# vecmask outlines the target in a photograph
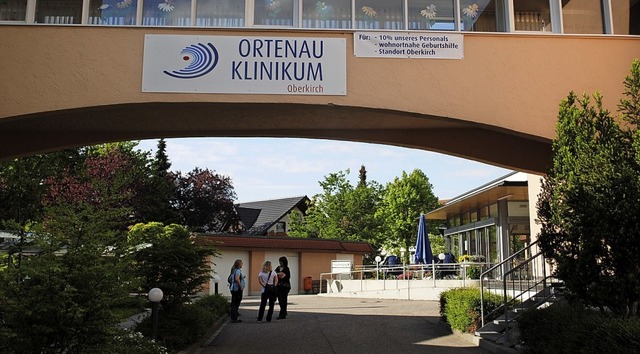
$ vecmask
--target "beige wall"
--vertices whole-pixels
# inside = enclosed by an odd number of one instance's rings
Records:
[[[331,261],[336,259],[336,253],[314,253],[310,252],[306,253],[300,255],[301,268],[300,279],[300,284],[304,285],[303,279],[308,276],[311,276],[313,280],[319,280],[321,273],[327,273],[331,271]]]
[[[244,261],[243,272],[246,276],[247,288],[244,292],[245,296],[250,295],[259,295],[261,291],[261,287],[258,282],[257,275],[261,271],[264,260],[272,260],[273,270],[278,266],[277,259],[282,255],[287,256],[290,263],[289,265],[292,272],[292,277],[296,277],[292,282],[292,287],[298,287],[297,291],[292,291],[292,293],[304,293],[304,277],[311,276],[313,280],[319,280],[320,273],[326,273],[331,272],[331,261],[338,259],[348,259],[353,260],[353,265],[362,265],[363,255],[327,253],[319,252],[294,252],[282,250],[269,250],[268,252],[259,250],[247,250],[219,248],[220,256],[213,259],[212,270],[220,276],[219,293],[226,295],[230,295],[227,284],[227,277],[235,259],[241,259]],[[210,287],[214,285],[206,283],[202,293],[213,293]]]
[[[353,33],[349,31],[212,30],[185,28],[160,28],[3,25],[0,43],[0,160],[73,146],[120,140],[166,137],[225,136],[303,137],[375,142],[435,151],[523,171],[546,171],[551,150],[549,143],[554,135],[558,103],[570,91],[603,92],[606,107],[614,110],[623,90],[622,80],[629,72],[631,61],[640,57],[640,38],[615,36],[567,36],[547,34],[464,33],[464,60],[450,60],[356,58],[353,54]],[[144,34],[163,34],[333,37],[347,39],[347,96],[244,95],[144,93],[140,90]]]

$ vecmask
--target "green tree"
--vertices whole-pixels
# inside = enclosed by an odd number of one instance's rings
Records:
[[[12,352],[65,353],[83,353],[101,344],[109,342],[119,319],[112,312],[113,306],[123,302],[133,288],[131,275],[128,271],[130,260],[126,251],[126,236],[123,229],[113,225],[120,225],[128,213],[126,208],[114,208],[111,198],[119,199],[119,188],[112,189],[110,194],[104,184],[76,183],[64,188],[60,185],[52,189],[45,203],[43,222],[34,225],[28,239],[30,248],[19,249],[20,253],[29,249],[31,256],[22,258],[18,266],[8,268],[0,274],[0,339]],[[92,179],[86,176],[75,181],[86,181]]]
[[[383,200],[376,216],[383,221],[384,239],[380,241],[389,249],[404,247],[407,250],[416,243],[418,224],[420,214],[436,209],[438,205],[438,199],[434,194],[428,178],[421,170],[417,169],[408,174],[403,170],[402,177],[397,177],[386,186]],[[429,233],[433,234],[437,232],[436,225],[429,224]],[[405,262],[408,263],[409,252],[405,253]]]
[[[0,227],[7,228],[7,223],[12,223],[24,226],[42,219],[44,211],[41,201],[42,196],[46,193],[46,186],[43,182],[49,176],[59,176],[64,173],[76,173],[84,160],[80,149],[69,149],[58,152],[14,159],[14,160],[0,162]]]
[[[174,174],[170,172],[171,163],[166,152],[166,141],[161,138],[158,142],[155,158],[148,163],[149,174],[149,178],[145,179],[143,195],[143,201],[140,206],[140,221],[147,222],[157,221],[167,224],[178,222],[178,217],[177,212],[173,205],[177,196],[177,188]]]
[[[431,234],[430,232],[429,237],[433,255],[436,258],[439,254],[447,252],[445,247],[446,245],[445,238],[441,235]]]
[[[145,292],[155,287],[159,288],[164,292],[163,304],[170,308],[175,308],[189,300],[190,296],[197,294],[205,283],[211,278],[211,264],[208,258],[218,254],[214,248],[199,245],[195,243],[195,239],[185,227],[174,224],[164,226],[162,223],[153,222],[145,224],[137,224],[131,227],[128,236],[130,244],[141,248],[135,255],[137,263],[136,272],[144,280],[140,291]],[[139,247],[146,244],[151,247]]]
[[[593,103],[587,94],[579,98],[572,92],[560,105],[557,127],[557,135],[553,143],[553,163],[543,181],[542,190],[537,206],[542,229],[539,238],[540,246],[546,257],[554,262],[556,275],[563,280],[573,298],[584,305],[610,309],[617,313],[627,315],[636,313],[640,294],[640,238],[640,160],[638,156],[640,141],[638,130],[640,63],[636,59],[632,66],[632,75],[625,79],[625,96],[620,105],[622,116],[628,123],[624,128],[602,106],[602,97],[598,94],[593,95]]]
[[[379,229],[378,221],[374,216],[381,198],[382,188],[376,181],[366,181],[366,169],[362,166],[360,170],[360,178],[357,186],[353,187],[348,180],[349,170],[329,174],[319,183],[324,192],[313,197],[304,220],[297,214],[291,214],[292,222],[290,235],[296,237],[313,237],[346,240],[368,241],[376,246]]]

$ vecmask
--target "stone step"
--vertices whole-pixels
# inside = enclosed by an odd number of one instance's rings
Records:
[[[498,341],[502,336],[502,334],[501,333],[498,333],[494,334],[484,334],[480,336],[483,339],[491,341],[495,343],[497,343],[497,339]]]
[[[501,326],[504,328],[506,323],[507,325],[508,323],[509,328],[513,328],[517,326],[517,322],[513,319],[512,320],[511,316],[508,322],[504,319],[497,319],[492,322],[495,324]]]
[[[504,330],[504,326],[499,325],[492,322],[486,323],[483,327],[475,331],[475,335],[478,336],[483,336],[486,334],[501,334]]]

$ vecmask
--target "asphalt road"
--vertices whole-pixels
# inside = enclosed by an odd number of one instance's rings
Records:
[[[431,353],[483,353],[487,352],[456,335],[440,319],[438,302],[428,301],[392,300],[336,298],[313,295],[297,295],[289,297],[288,319],[276,320],[279,308],[276,303],[272,322],[256,322],[259,298],[255,297],[244,298],[240,308],[242,323],[231,323],[227,321],[196,353],[200,354],[237,353]]]

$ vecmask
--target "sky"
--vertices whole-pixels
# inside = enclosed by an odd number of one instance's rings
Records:
[[[376,144],[313,139],[283,138],[182,138],[178,139],[167,139],[167,154],[171,163],[171,170],[187,173],[197,167],[211,170],[231,178],[237,196],[236,203],[301,196],[311,197],[322,192],[319,182],[332,172],[351,170],[348,176],[353,186],[357,184],[360,166],[364,165],[367,171],[367,179],[384,185],[401,176],[403,171],[409,173],[415,169],[421,169],[429,179],[435,195],[440,199],[450,199],[507,174],[510,170],[465,159],[428,151]],[[138,149],[156,154],[158,140],[145,140],[140,142]]]

